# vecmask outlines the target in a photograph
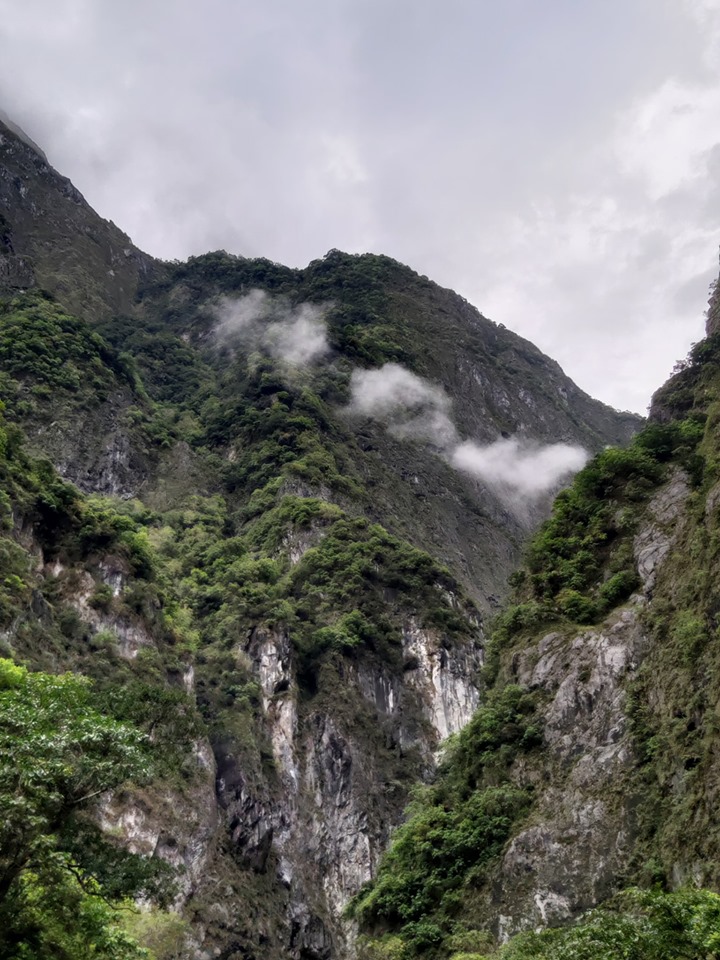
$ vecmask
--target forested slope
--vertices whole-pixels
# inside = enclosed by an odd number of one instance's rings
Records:
[[[362,893],[354,908],[366,929],[393,930],[402,950],[449,951],[463,897],[473,890],[467,917],[494,935],[501,907],[510,930],[532,920],[532,888],[499,884],[497,871],[530,818],[541,816],[535,781],[555,776],[545,714],[551,695],[528,678],[531,626],[547,618],[601,618],[637,587],[628,532],[676,463],[686,486],[709,484],[699,398],[681,424],[590,464],[537,542],[519,605],[503,616],[497,639],[487,651],[487,619],[498,610],[527,536],[549,512],[552,495],[590,453],[631,439],[641,421],[591,400],[533,345],[481,315],[461,298],[387,257],[331,252],[302,270],[217,252],[180,263],[161,263],[139,252],[115,226],[102,220],[32,145],[0,124],[0,397],[2,401],[0,574],[1,700],[3,742],[28,744],[1,773],[0,802],[7,812],[1,957],[295,958],[322,960],[354,954],[356,926],[344,911],[373,876],[413,789],[433,779],[440,742],[455,735],[438,779],[414,803],[440,839],[449,829],[451,885],[439,896],[414,866],[418,900],[410,922],[440,933],[408,932],[377,891]],[[615,885],[612,865],[588,893],[580,866],[568,913],[593,904]],[[402,888],[405,867],[396,846],[387,861]],[[618,488],[627,519],[599,502]],[[687,390],[708,386],[691,364]],[[414,819],[396,835],[415,845]],[[386,890],[390,867],[383,866],[376,891]],[[499,450],[502,470],[487,467]]]
[[[718,657],[718,514],[720,482],[720,341],[710,321],[707,335],[654,398],[650,422],[626,449],[609,449],[599,454],[556,499],[552,515],[530,542],[522,568],[513,576],[514,598],[496,621],[486,652],[480,708],[470,723],[450,742],[433,783],[418,793],[374,880],[350,906],[365,933],[364,950],[368,956],[608,958],[715,957],[720,944],[717,797],[720,676]],[[519,936],[496,954],[497,943],[519,930],[573,923],[567,930]],[[712,319],[718,300],[714,293],[708,313]]]

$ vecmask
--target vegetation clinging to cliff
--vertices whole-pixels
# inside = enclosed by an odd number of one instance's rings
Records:
[[[537,748],[543,739],[534,697],[510,685],[489,698],[466,727],[449,742],[434,784],[418,792],[408,811],[408,821],[399,828],[375,880],[355,898],[350,910],[367,932],[395,931],[403,944],[403,955],[443,956],[448,939],[463,926],[466,897],[490,878],[490,868],[504,847],[514,825],[530,808],[531,792],[511,782],[508,775],[514,758]],[[368,937],[364,946],[371,952],[383,950],[382,941],[375,943]]]

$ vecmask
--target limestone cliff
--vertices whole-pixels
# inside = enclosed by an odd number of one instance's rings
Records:
[[[4,654],[45,671],[72,670],[92,678],[98,701],[108,714],[145,732],[153,758],[153,776],[103,797],[78,830],[100,825],[108,842],[172,869],[167,902],[184,920],[182,958],[327,960],[353,956],[357,927],[344,910],[374,877],[411,793],[429,782],[487,705],[488,616],[507,595],[506,583],[528,534],[549,511],[552,491],[520,503],[492,484],[457,470],[431,436],[399,430],[352,410],[353,375],[394,363],[436,398],[459,442],[487,443],[512,435],[524,443],[574,443],[592,452],[631,438],[641,421],[590,399],[533,345],[489,320],[459,297],[387,257],[334,252],[300,270],[216,252],[178,265],[156,263],[94,212],[33,144],[0,122],[0,396],[5,410],[1,433],[0,623]],[[560,919],[605,895],[637,833],[632,795],[611,805],[595,794],[632,769],[636,757],[624,705],[626,679],[639,669],[649,645],[642,612],[662,575],[695,473],[679,464],[636,531],[638,563],[647,588],[626,609],[588,627],[552,628],[499,655],[502,678],[532,688],[537,702],[516,701],[524,755],[502,752],[518,828],[501,852],[503,867],[478,900],[491,927],[504,934],[539,919]],[[266,330],[311,316],[323,327],[323,363],[290,364]],[[230,338],[218,318],[248,302],[264,304],[258,335]],[[546,750],[539,756],[533,711],[542,716]],[[532,825],[520,820],[531,787],[536,793]],[[620,837],[611,855],[597,852],[608,830]]]
[[[503,611],[487,644],[479,710],[461,734],[431,786],[398,834],[378,873],[354,903],[367,957],[389,957],[399,949],[422,956],[481,956],[520,932],[568,925],[605,902],[611,904],[572,939],[518,939],[498,956],[583,957],[582,948],[605,924],[609,938],[591,941],[620,957],[649,916],[624,920],[626,933],[613,928],[610,918],[625,902],[617,893],[636,886],[676,891],[688,886],[718,890],[718,831],[713,813],[719,776],[715,711],[720,687],[717,650],[718,608],[718,398],[720,394],[720,356],[713,318],[718,298],[712,293],[707,335],[655,397],[650,422],[627,449],[601,452],[557,499],[551,517],[530,542],[523,567],[514,575],[515,601]],[[436,824],[432,851],[422,849],[428,824]],[[647,950],[656,943],[647,925]],[[438,882],[438,864],[446,880]]]

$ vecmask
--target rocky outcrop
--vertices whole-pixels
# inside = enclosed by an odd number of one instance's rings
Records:
[[[407,626],[403,637],[404,683],[419,695],[423,704],[426,717],[440,741],[457,732],[469,721],[478,705],[477,675],[482,663],[479,624],[477,641],[462,647],[454,647],[443,642],[443,638],[422,628],[413,620]]]
[[[97,812],[98,822],[103,829],[117,837],[121,837],[131,852],[162,859],[174,867],[177,890],[174,906],[179,911],[200,885],[216,841],[218,822],[215,794],[215,767],[212,751],[207,740],[199,740],[195,746],[192,778],[181,793],[170,789],[146,791],[131,789],[118,792],[101,804]]]
[[[0,244],[0,291],[4,290],[9,293],[13,293],[31,288],[36,284],[31,264],[26,259],[14,256],[10,253],[3,253]]]
[[[634,798],[618,789],[636,760],[629,738],[623,684],[625,677],[638,666],[646,641],[638,621],[636,606],[630,606],[600,630],[589,630],[571,637],[552,632],[523,653],[517,668],[517,681],[545,693],[550,700],[545,711],[545,747],[542,770],[527,774],[540,792],[531,823],[513,839],[501,864],[502,893],[497,902],[497,931],[503,939],[520,928],[560,922],[601,901],[611,892],[632,850]]]
[[[44,568],[47,575],[65,582],[68,601],[77,612],[93,637],[104,636],[107,641],[113,644],[119,656],[126,659],[135,659],[142,648],[152,648],[156,646],[154,637],[142,618],[93,606],[92,600],[97,591],[98,580],[110,587],[113,597],[119,597],[127,580],[126,566],[115,558],[107,558],[99,563],[97,580],[87,571],[67,570],[58,560]]]
[[[663,487],[648,505],[646,518],[644,523],[634,540],[634,554],[637,570],[646,595],[651,593],[659,570],[672,547],[679,533],[677,522],[690,491],[687,475],[678,470],[667,485]]]
[[[14,126],[8,126],[0,117],[0,216],[4,217],[11,230],[14,256],[32,265],[32,275],[37,285],[56,294],[63,304],[80,316],[91,320],[133,310],[135,292],[140,279],[160,270],[162,266],[137,249],[115,225],[102,219],[91,209],[77,189],[49,165],[45,156],[31,140]],[[0,291],[17,286],[17,263],[4,284],[0,273]]]
[[[285,889],[288,956],[324,958],[349,955],[353,930],[340,918],[349,900],[373,875],[391,832],[401,816],[406,794],[401,784],[388,782],[389,772],[408,753],[419,757],[418,771],[430,772],[439,743],[469,720],[479,700],[475,677],[482,660],[481,632],[464,646],[444,644],[442,635],[410,619],[404,633],[402,663],[394,673],[384,664],[367,660],[346,667],[343,686],[305,706],[300,697],[290,636],[283,630],[254,629],[242,646],[241,655],[247,657],[260,686],[264,724],[274,763],[273,774],[260,780],[250,775],[229,743],[216,744],[219,801],[237,853],[251,870],[272,873],[279,888]]]
[[[635,555],[643,589],[597,628],[551,632],[514,654],[512,680],[540,693],[543,699],[544,747],[538,764],[519,766],[514,775],[520,784],[534,786],[536,800],[530,820],[513,838],[497,871],[497,881],[487,913],[502,940],[518,930],[560,923],[601,902],[617,888],[634,853],[639,830],[636,815],[641,797],[632,775],[638,760],[628,713],[627,684],[650,651],[650,640],[644,626],[643,612],[652,603],[653,591],[671,550],[683,530],[689,487],[686,475],[678,470],[651,500],[634,541]]]
[[[31,448],[52,460],[60,475],[84,491],[126,499],[138,495],[153,472],[151,464],[158,458],[147,451],[147,443],[127,419],[135,399],[128,388],[119,388],[91,407],[56,403],[46,416],[37,417],[28,432]]]

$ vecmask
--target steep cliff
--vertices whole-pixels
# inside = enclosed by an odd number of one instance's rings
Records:
[[[624,893],[629,888],[677,890],[687,886],[718,889],[715,805],[718,777],[716,707],[720,693],[717,648],[718,408],[720,365],[713,296],[710,306],[707,335],[654,398],[651,421],[626,450],[607,450],[596,457],[557,498],[552,515],[529,545],[524,567],[514,575],[515,600],[498,619],[486,656],[480,711],[448,751],[436,779],[398,833],[375,881],[355,900],[354,911],[366,933],[364,949],[369,956],[483,956],[518,931],[564,926],[606,901],[611,906],[563,933],[520,936],[498,954],[503,957],[715,956],[718,907],[712,894]],[[470,808],[484,798],[494,804],[480,813]]]
[[[484,824],[471,841],[491,851],[483,871],[504,855],[508,877],[538,853],[538,835],[518,832],[542,787],[574,753],[568,739],[575,725],[611,775],[630,762],[625,746],[605,756],[606,725],[623,733],[621,683],[645,647],[632,616],[570,637],[561,629],[537,651],[494,652],[517,682],[509,694],[483,697],[487,613],[498,608],[523,544],[573,467],[554,468],[545,478],[473,471],[456,454],[504,441],[514,456],[581,446],[591,452],[630,439],[641,421],[591,400],[531,344],[485,318],[459,297],[384,256],[331,253],[300,271],[216,252],[178,265],[156,263],[97,215],[31,144],[4,125],[0,132],[0,396],[6,409],[3,443],[0,624],[6,656],[48,673],[71,670],[92,678],[98,710],[145,733],[151,772],[108,792],[51,841],[95,882],[99,875],[81,839],[99,828],[116,853],[130,850],[135,869],[170,865],[162,893],[129,883],[122,890],[148,907],[146,938],[156,957],[326,959],[353,955],[356,924],[343,915],[349,902],[373,877],[412,790],[433,776],[441,743],[453,736],[472,767],[475,735],[482,737],[496,780],[477,791],[483,772],[453,786],[465,792],[471,833],[476,814]],[[615,860],[599,866],[587,848],[559,891],[543,880],[540,915],[552,919],[591,904],[615,883]],[[635,812],[591,806],[580,773],[543,837],[576,818],[578,837],[622,824],[630,844]],[[510,931],[532,921],[537,890],[519,883],[481,888],[478,910]],[[623,553],[611,587],[585,598],[574,583],[558,602],[603,611],[628,587],[628,560]],[[679,465],[655,521],[662,534],[698,468],[692,457]],[[576,642],[582,664],[547,722],[543,710],[561,687],[566,643]],[[644,570],[659,565],[665,542],[651,524],[640,538]],[[575,705],[597,700],[608,720],[587,719]],[[660,477],[659,466],[639,492],[641,500]],[[539,759],[542,728],[551,747]]]
[[[91,209],[75,186],[51,167],[43,153],[20,129],[0,116],[0,290],[16,290],[36,286],[57,295],[65,306],[80,316],[93,319],[130,309],[139,280],[161,266],[140,251],[115,225],[102,219]]]

